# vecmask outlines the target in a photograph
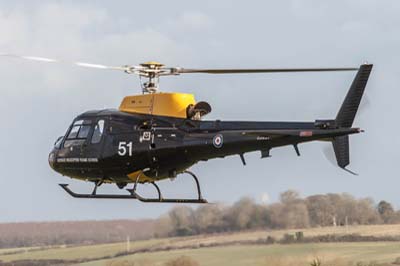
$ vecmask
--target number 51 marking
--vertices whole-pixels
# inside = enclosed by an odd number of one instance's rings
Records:
[[[120,143],[119,141],[118,151],[118,155],[123,156],[124,156],[128,153],[129,156],[132,156],[133,148],[133,144],[134,143],[130,142],[121,141]]]

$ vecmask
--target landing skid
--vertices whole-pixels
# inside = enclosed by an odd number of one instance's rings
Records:
[[[82,194],[73,192],[69,187],[68,189],[68,184],[59,184],[69,195],[75,198],[79,198],[96,199],[137,199],[136,196],[132,195],[128,195],[108,194],[96,194],[98,193],[92,194],[94,193],[88,194]]]
[[[199,181],[197,177],[193,173],[189,171],[183,172],[191,175],[195,181],[197,189],[198,197],[197,199],[189,199],[167,198],[163,198],[161,191],[157,184],[153,182],[151,183],[156,189],[158,194],[158,198],[148,198],[140,196],[136,191],[139,179],[140,179],[140,174],[137,178],[133,188],[127,190],[130,194],[126,195],[116,194],[97,194],[97,187],[102,183],[97,182],[93,191],[91,194],[82,194],[73,192],[72,190],[68,188],[68,184],[59,184],[69,195],[75,198],[98,199],[135,199],[147,203],[197,203],[199,204],[208,203],[208,201],[202,198]]]

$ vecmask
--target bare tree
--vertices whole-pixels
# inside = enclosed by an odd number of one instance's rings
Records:
[[[180,236],[186,235],[190,235],[194,233],[193,228],[194,223],[193,220],[193,211],[190,207],[184,206],[176,206],[178,207],[174,207],[169,213],[169,216],[171,220],[172,227],[173,227],[175,231],[175,235]]]
[[[309,214],[311,226],[327,226],[336,225],[336,217],[335,208],[328,196],[324,195],[316,195],[308,197],[307,196],[306,203]]]
[[[301,201],[300,195],[297,191],[293,190],[288,190],[286,191],[281,193],[280,196],[280,201],[285,204],[287,204],[299,201],[300,199]]]
[[[394,210],[391,204],[383,200],[378,203],[377,210],[380,216],[384,223],[390,223],[397,222],[398,220],[397,218],[398,216]]]
[[[196,231],[199,233],[210,233],[223,231],[226,226],[225,222],[222,218],[225,211],[225,209],[222,205],[216,204],[211,205],[205,205],[198,208],[194,213],[194,220]]]
[[[173,230],[174,231],[173,225],[172,224],[170,215],[168,215],[164,214],[157,219],[155,223],[155,229],[154,236],[157,237],[166,237],[174,234]]]
[[[227,220],[230,226],[233,230],[238,230],[249,229],[250,227],[252,217],[251,217],[254,211],[255,203],[253,199],[249,198],[242,198],[242,199],[235,203],[226,214]]]
[[[271,227],[276,228],[305,228],[310,226],[310,220],[307,206],[304,200],[300,198],[299,193],[293,190],[289,190],[284,192],[280,196],[280,203],[274,204],[269,206],[270,217],[271,223]]]

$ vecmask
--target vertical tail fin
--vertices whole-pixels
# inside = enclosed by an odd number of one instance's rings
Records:
[[[345,168],[350,163],[349,154],[349,138],[347,134],[346,136],[342,136],[336,137],[332,140],[333,147],[335,154],[338,166],[342,168]]]
[[[358,175],[345,167],[350,164],[349,147],[349,137],[350,136],[347,135],[343,136],[333,137],[332,143],[334,151],[338,166],[344,170],[354,175]]]
[[[346,96],[338,113],[336,117],[336,125],[340,127],[350,128],[354,122],[355,116],[359,107],[365,88],[373,66],[372,64],[365,64],[361,65],[355,78]]]
[[[347,128],[351,128],[352,126],[358,109],[370,74],[373,66],[372,64],[365,64],[361,65],[355,78],[339,110],[335,120],[338,127]],[[350,164],[349,147],[349,135],[339,136],[333,138],[332,143],[336,158],[338,166],[347,171],[353,174],[356,174],[345,168]]]

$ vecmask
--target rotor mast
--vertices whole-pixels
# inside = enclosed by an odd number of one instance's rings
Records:
[[[159,87],[159,77],[161,73],[161,69],[164,65],[158,62],[152,61],[151,61],[143,63],[139,65],[145,69],[146,70],[140,71],[139,69],[138,73],[140,77],[148,78],[147,79],[147,81],[141,83],[142,90],[143,94],[146,93],[154,93],[158,91]]]

